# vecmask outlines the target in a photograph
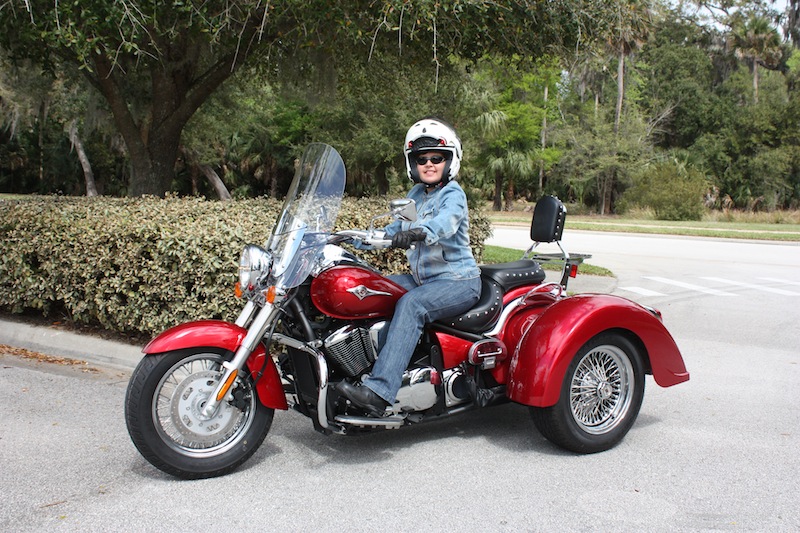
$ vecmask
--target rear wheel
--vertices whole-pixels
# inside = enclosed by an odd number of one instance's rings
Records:
[[[644,371],[641,356],[635,346],[625,337],[617,333],[605,333],[595,337],[580,349],[573,359],[565,375],[558,404],[545,408],[530,407],[530,412],[536,426],[547,439],[564,448],[579,453],[593,453],[607,450],[617,444],[629,431],[638,415],[642,403],[644,391]]]
[[[274,410],[266,407],[259,401],[251,378],[245,367],[226,398],[221,402],[217,412],[211,417],[203,416],[202,409],[208,397],[212,394],[221,375],[222,354],[208,349],[191,349],[144,357],[133,373],[126,393],[125,416],[129,433],[135,445],[145,459],[161,470],[175,476],[188,479],[212,477],[228,473],[247,460],[255,452],[266,436],[271,426]]]

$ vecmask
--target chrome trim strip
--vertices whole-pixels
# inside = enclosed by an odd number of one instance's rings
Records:
[[[518,298],[509,303],[502,312],[501,315],[496,324],[490,331],[484,333],[485,336],[493,337],[498,335],[502,330],[511,313],[517,309],[518,307],[522,305],[522,301],[524,297],[518,297]]]
[[[401,416],[389,416],[381,418],[338,415],[340,416],[336,416],[335,421],[340,423],[362,427],[382,427],[388,429],[394,429],[402,427],[405,421],[405,417]]]

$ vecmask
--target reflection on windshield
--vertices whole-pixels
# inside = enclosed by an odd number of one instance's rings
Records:
[[[273,272],[274,284],[286,288],[294,287],[303,281],[310,273],[315,261],[327,242],[327,237],[334,227],[345,185],[345,169],[343,161],[334,148],[323,144],[312,144],[306,149],[291,186],[281,215],[267,246],[275,258]]]

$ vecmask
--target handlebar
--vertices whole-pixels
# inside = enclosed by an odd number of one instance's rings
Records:
[[[367,230],[344,230],[336,233],[334,237],[345,237],[338,242],[350,239],[357,240],[366,245],[370,246],[375,249],[382,249],[391,247],[392,240],[386,238],[385,233],[381,230],[365,231]]]

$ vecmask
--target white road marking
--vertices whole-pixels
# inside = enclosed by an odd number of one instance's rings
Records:
[[[739,296],[733,293],[718,290],[683,282],[659,277],[652,277],[646,276],[645,278],[665,284],[676,286],[687,289],[708,294],[720,296]]]
[[[781,283],[789,285],[800,286],[800,282],[787,280],[778,278],[764,277],[760,277],[757,279],[779,283]]]
[[[621,290],[632,292],[640,295],[647,296],[665,296],[665,294],[647,289],[639,287],[620,287]]]
[[[701,277],[703,279],[740,287],[752,289],[760,291],[789,296],[800,296],[800,293],[777,288],[767,287],[763,285],[740,282],[737,281],[714,277]]]

